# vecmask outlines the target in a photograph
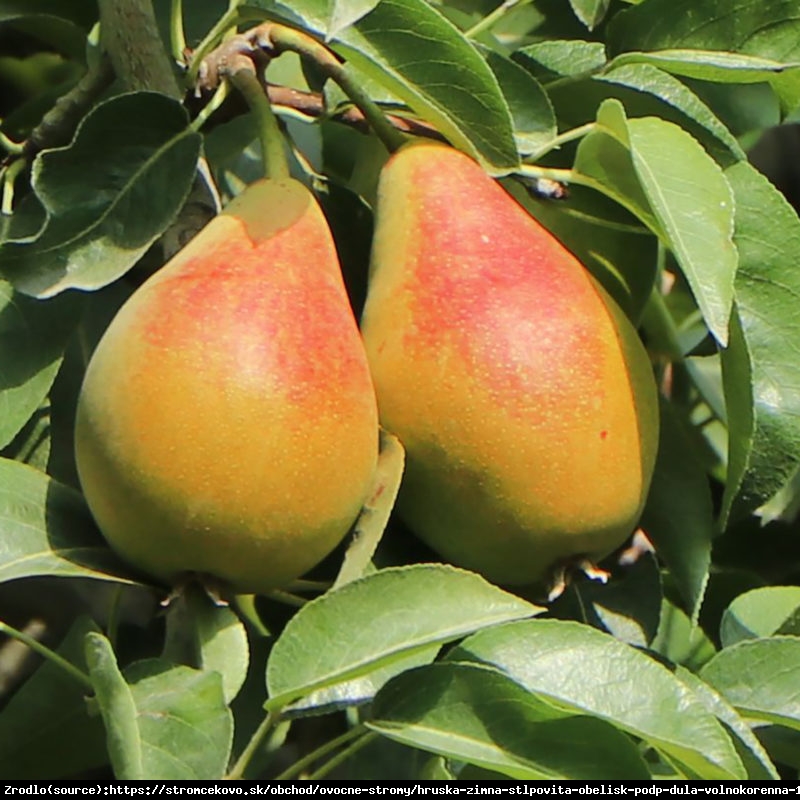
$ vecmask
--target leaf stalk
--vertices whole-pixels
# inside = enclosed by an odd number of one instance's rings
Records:
[[[79,682],[90,691],[94,691],[94,687],[90,677],[54,651],[34,638],[0,620],[0,631],[30,647],[34,651],[61,669]]]

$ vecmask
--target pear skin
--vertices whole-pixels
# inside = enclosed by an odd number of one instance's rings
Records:
[[[413,144],[401,149],[387,162],[380,179],[370,281],[361,327],[376,390],[382,425],[400,438],[408,456],[397,508],[408,527],[446,559],[503,584],[526,584],[538,580],[559,560],[582,556],[600,558],[619,546],[632,531],[642,511],[652,474],[658,438],[657,395],[649,359],[635,330],[622,311],[574,257],[468,156],[439,144]]]
[[[238,592],[265,592],[288,583],[323,559],[347,533],[371,487],[378,451],[377,407],[364,350],[346,294],[334,245],[324,217],[310,191],[294,180],[264,180],[251,185],[130,298],[110,324],[91,359],[80,395],[76,424],[76,458],[81,484],[93,515],[111,546],[137,567],[167,582],[187,572],[207,573],[230,584]]]

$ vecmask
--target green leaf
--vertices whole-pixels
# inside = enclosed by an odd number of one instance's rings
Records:
[[[461,637],[480,628],[533,615],[541,609],[499,589],[475,574],[444,565],[416,565],[408,567],[389,568],[347,584],[308,603],[289,622],[271,651],[267,667],[267,683],[270,707],[279,707],[314,691],[366,675],[399,659]]]
[[[604,719],[620,729],[643,739],[685,770],[688,776],[710,779],[744,778],[742,764],[729,738],[718,722],[666,668],[639,651],[585,625],[554,620],[529,620],[510,624],[474,634],[448,655],[451,660],[473,660],[495,665],[530,691],[562,707]]]
[[[87,707],[86,688],[53,662],[46,660],[26,682],[13,694],[0,715],[0,773],[6,778],[32,780],[66,778],[107,763],[103,724],[98,718],[89,716]],[[88,617],[78,617],[56,652],[83,672],[87,670],[83,649],[84,636],[90,631],[97,630],[96,625]]]
[[[700,625],[693,623],[685,612],[664,598],[662,605],[658,633],[650,645],[651,650],[663,656],[674,664],[682,665],[691,670],[697,671],[715,655],[717,650]]]
[[[720,625],[720,639],[723,647],[729,647],[741,641],[758,638],[765,638],[779,633],[800,634],[800,628],[797,624],[800,619],[800,586],[769,586],[752,590],[738,596],[724,612]]]
[[[621,130],[613,130],[605,125],[600,125],[581,140],[577,150],[574,166],[576,172],[594,182],[603,193],[614,200],[636,217],[654,233],[664,236],[636,173],[622,122]],[[612,101],[606,101],[600,110],[611,108]]]
[[[701,670],[700,677],[714,687],[742,714],[753,719],[769,721],[796,730],[800,730],[800,685],[796,677],[800,674],[800,638],[789,636],[776,636],[771,638],[742,641],[721,651]]]
[[[44,400],[59,368],[68,339],[77,322],[82,305],[79,297],[65,297],[49,303],[41,303],[15,293],[10,284],[0,280],[0,389],[0,447],[5,447],[21,429]]]
[[[440,663],[405,672],[386,685],[375,698],[368,727],[399,742],[502,773],[517,779],[647,779],[649,774],[632,741],[609,724],[595,718],[573,715],[557,709],[496,670],[472,664]]]
[[[522,47],[514,53],[514,59],[530,70],[537,78],[544,79],[548,76],[572,77],[602,69],[606,62],[605,46],[601,43],[570,39],[566,40],[551,39]]]
[[[787,483],[800,465],[800,314],[800,275],[796,269],[800,258],[800,222],[795,212],[773,186],[749,164],[742,162],[729,168],[726,173],[735,194],[736,212],[735,240],[740,260],[735,286],[737,311],[732,321],[731,345],[721,356],[729,425],[729,467],[721,520],[723,525],[732,509],[738,514],[748,513],[769,499]]]
[[[329,19],[325,32],[326,40],[330,40],[347,27],[355,23],[369,12],[373,10],[380,0],[330,0]]]
[[[694,692],[696,698],[732,732],[741,745],[739,752],[748,771],[748,777],[755,780],[776,779],[780,777],[768,755],[761,744],[748,725],[730,704],[707,684],[687,669],[679,667],[676,673],[677,677]]]
[[[191,583],[170,604],[167,614],[167,636],[164,653],[165,659],[209,672],[217,671],[220,675],[226,702],[230,703],[237,695],[245,680],[249,664],[249,646],[245,627],[239,618],[229,607],[216,604],[201,587]]]
[[[366,501],[354,526],[353,539],[346,552],[333,588],[337,588],[364,575],[371,563],[372,558],[385,529],[399,490],[405,463],[405,452],[398,438],[381,429],[380,436],[380,450],[372,494]]]
[[[612,55],[627,51],[657,51],[683,49],[724,51],[732,55],[746,55],[788,64],[800,62],[800,39],[797,35],[797,19],[800,9],[799,0],[774,0],[768,4],[755,0],[649,0],[617,15],[609,26],[607,44]],[[800,99],[800,79],[796,70],[776,74],[770,82],[781,99],[785,113],[792,110]]]
[[[601,23],[606,15],[610,4],[610,0],[570,0],[570,4],[574,12],[580,21],[591,31]]]
[[[172,221],[189,193],[196,172],[201,136],[187,128],[188,118],[181,104],[161,94],[140,92],[113,97],[94,108],[84,119],[72,143],[66,147],[42,152],[34,162],[31,186],[48,214],[45,226],[34,240],[5,241],[0,248],[0,271],[19,290],[38,297],[49,297],[69,288],[96,289],[114,281],[129,269]]]
[[[45,575],[88,578],[133,583],[123,566],[102,540],[80,494],[33,468],[7,459],[0,459],[0,582],[21,578]]]
[[[431,124],[456,147],[475,157],[493,174],[506,174],[518,165],[511,115],[493,72],[469,40],[437,10],[423,0],[382,0],[375,8],[352,25],[340,31],[331,42],[332,47],[368,79],[382,85],[403,101],[417,114]],[[322,0],[300,0],[285,5],[271,0],[248,0],[247,5],[302,20],[305,26],[325,36],[327,24],[327,3]]]
[[[799,0],[776,0],[766,3],[755,0],[647,0],[635,7],[617,15],[611,24],[608,37],[609,47],[614,53],[635,50],[651,51],[680,47],[748,54],[768,58],[781,54],[786,61],[800,46],[797,36],[797,14],[800,9]]]
[[[619,55],[609,64],[609,69],[622,65],[641,64],[653,65],[668,73],[712,82],[741,84],[766,82],[776,74],[799,68],[800,63],[779,61],[736,53],[681,49],[669,49],[651,53],[633,52]]]
[[[734,205],[732,192],[723,172],[692,137],[678,126],[658,118],[626,119],[622,105],[612,99],[602,105],[598,113],[598,124],[629,151],[636,178],[666,242],[676,257],[688,281],[711,332],[723,346],[728,341],[728,325],[733,299],[733,285],[737,263],[737,253],[732,241]],[[577,167],[582,153],[579,148]]]
[[[145,779],[184,780],[203,780],[220,779],[224,776],[232,748],[233,734],[233,717],[225,702],[221,676],[218,672],[199,671],[183,666],[173,667],[160,659],[135,663],[125,671],[135,705],[141,744],[142,766]]]
[[[744,159],[745,154],[737,140],[706,103],[705,103],[681,81],[664,71],[648,64],[613,66],[593,77],[595,81],[621,86],[652,95],[681,113],[685,118],[685,125],[696,138],[702,136],[704,141],[710,146],[716,141],[737,160]],[[629,108],[627,112],[633,116],[640,116],[632,113]]]
[[[377,78],[406,102],[410,108],[437,128],[452,144],[477,158],[494,174],[502,174],[515,168],[519,162],[513,138],[513,122],[495,76],[482,57],[462,33],[424,0],[382,0],[374,10],[336,39],[344,55],[367,74]]]
[[[481,49],[499,84],[509,108],[513,122],[514,136],[517,149],[522,155],[529,155],[543,148],[555,137],[557,130],[555,115],[551,104],[542,87],[530,73],[510,59],[494,51]]]
[[[85,638],[85,656],[94,689],[94,697],[105,727],[107,747],[115,777],[119,780],[138,780],[149,777],[144,771],[141,742],[137,721],[137,710],[131,690],[119,669],[113,649],[108,639],[100,633],[88,632]]]
[[[287,716],[300,716],[324,714],[371,701],[379,690],[391,679],[405,671],[431,663],[437,656],[441,646],[437,643],[426,648],[420,649],[397,659],[362,676],[311,692],[300,700],[287,707],[283,713]]]
[[[182,666],[174,667],[158,659],[135,663],[122,674],[117,665],[115,655],[108,640],[100,634],[91,633],[86,636],[86,657],[95,690],[95,696],[106,730],[109,754],[116,779],[208,780],[223,778],[232,746],[233,726],[231,712],[225,704],[220,674],[214,672],[201,672]]]
[[[659,555],[665,562],[686,604],[693,622],[697,620],[711,565],[711,549],[715,531],[714,512],[709,482],[689,432],[670,403],[661,399],[659,444],[654,475],[644,512],[640,524],[653,542]]]

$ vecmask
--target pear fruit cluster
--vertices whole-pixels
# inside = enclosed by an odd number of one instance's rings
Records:
[[[648,492],[658,440],[657,396],[650,362],[632,323],[581,264],[470,157],[456,150],[435,144],[417,144],[404,147],[389,160],[381,175],[369,290],[361,325],[383,425],[398,436],[406,449],[406,470],[398,501],[399,514],[415,533],[448,560],[507,585],[537,581],[555,563],[577,557],[600,558],[622,544],[636,524]]]
[[[186,572],[206,573],[223,580],[240,592],[265,592],[288,583],[323,559],[347,533],[371,488],[378,454],[378,427],[376,403],[365,354],[347,296],[330,230],[314,196],[298,181],[265,179],[249,186],[168,263],[136,290],[111,323],[92,356],[81,391],[76,422],[76,458],[81,484],[96,521],[112,547],[133,564],[164,581],[173,581]]]
[[[326,220],[311,193],[297,181],[266,179],[250,186],[171,260],[138,289],[112,321],[91,359],[80,396],[76,425],[76,462],[88,504],[108,542],[131,563],[168,582],[189,571],[214,575],[238,591],[263,592],[285,585],[324,558],[348,532],[373,485],[378,448],[378,422],[401,439],[408,457],[397,509],[410,528],[446,559],[508,585],[536,581],[557,561],[580,555],[599,558],[633,532],[651,480],[658,434],[657,397],[649,360],[631,323],[576,259],[468,156],[444,145],[414,143],[394,153],[381,174],[369,290],[359,336]]]

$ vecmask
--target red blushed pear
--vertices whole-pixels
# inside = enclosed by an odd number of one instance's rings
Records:
[[[262,592],[285,585],[322,560],[348,532],[372,484],[378,449],[377,407],[363,346],[349,305],[331,235],[315,199],[299,182],[267,179],[251,185],[193,239],[187,247],[136,291],[112,322],[91,359],[80,396],[76,425],[76,458],[83,491],[100,528],[112,547],[136,566],[168,582],[187,572],[207,573],[232,585],[237,591]]]
[[[382,425],[399,436],[408,454],[398,510],[410,528],[445,558],[504,584],[525,584],[539,579],[558,561],[580,556],[599,558],[619,546],[632,531],[642,511],[652,474],[658,435],[657,396],[650,363],[636,331],[620,309],[571,254],[468,156],[438,144],[412,144],[396,152],[381,174],[369,291],[361,326],[375,386]]]

